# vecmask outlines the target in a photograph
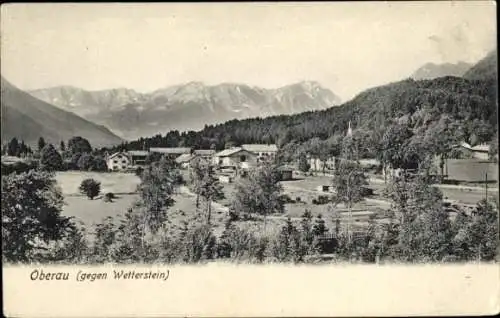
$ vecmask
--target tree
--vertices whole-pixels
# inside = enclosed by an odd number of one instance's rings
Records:
[[[466,228],[466,236],[468,239],[468,248],[471,252],[471,256],[475,259],[489,261],[494,260],[497,253],[499,243],[498,236],[498,206],[497,202],[483,200],[477,203],[477,207],[472,219]]]
[[[40,157],[40,168],[46,170],[56,171],[61,169],[63,165],[62,157],[52,144],[48,144],[44,146],[45,147],[41,150]]]
[[[447,213],[443,207],[442,195],[439,189],[432,186],[430,166],[429,162],[424,162],[416,175],[410,180],[405,176],[394,178],[386,190],[388,196],[393,202],[393,210],[398,220],[398,242],[396,250],[398,258],[405,261],[425,260],[430,261],[438,261],[449,255],[449,251],[452,250],[452,241],[453,235],[450,221]]]
[[[92,165],[92,171],[97,171],[102,172],[107,171],[107,164],[103,157],[99,155],[95,155],[93,156]]]
[[[212,201],[219,200],[224,198],[223,186],[219,182],[216,176],[212,165],[206,165],[203,178],[201,179],[199,195],[204,198],[207,203],[207,224],[210,224],[211,214],[211,205]]]
[[[199,206],[199,201],[201,189],[202,182],[204,175],[204,168],[202,163],[200,159],[196,158],[191,161],[190,168],[190,187],[192,191],[196,194],[196,207],[198,210]]]
[[[298,168],[301,172],[305,172],[309,171],[309,170],[311,166],[307,159],[305,155],[301,155],[299,159]]]
[[[7,149],[7,154],[10,156],[19,156],[19,143],[17,139],[14,136],[8,144]]]
[[[38,141],[38,151],[41,152],[44,147],[45,147],[46,143],[43,137],[40,137]]]
[[[44,250],[49,242],[62,239],[71,226],[70,218],[61,216],[63,201],[62,193],[56,186],[56,182],[51,173],[43,171],[32,170],[18,174],[2,175],[2,249],[3,257],[10,262],[27,262],[34,261],[37,251]]]
[[[91,200],[99,194],[101,189],[101,183],[93,179],[89,178],[82,181],[79,188],[80,192],[85,195]]]
[[[168,218],[167,211],[175,202],[172,197],[174,190],[177,185],[177,181],[179,173],[175,168],[171,162],[164,158],[157,162],[153,163],[144,170],[141,176],[141,182],[138,187],[141,201],[140,202],[144,210],[144,216],[143,225],[145,229],[149,228],[152,232],[156,232]]]
[[[60,149],[61,153],[64,153],[66,151],[66,147],[64,141],[61,140],[60,145]]]
[[[92,148],[88,140],[84,138],[79,136],[75,136],[70,139],[69,140],[67,144],[68,149],[72,155],[86,153],[90,153],[92,152]]]
[[[364,195],[363,187],[368,184],[366,176],[364,173],[362,168],[358,162],[350,160],[341,159],[335,170],[333,181],[333,185],[335,193],[334,202],[337,204],[342,203],[347,207],[349,214],[349,221],[347,225],[348,233],[348,241],[351,242],[352,234],[352,208],[354,204],[363,200],[364,198],[363,193]]]
[[[255,214],[259,214],[264,216],[264,230],[266,225],[266,215],[273,213],[282,213],[284,208],[283,202],[280,198],[282,188],[279,182],[279,174],[275,165],[266,163],[250,172],[248,178],[243,179],[236,185],[236,189],[231,206],[236,213]]]
[[[409,142],[413,134],[408,125],[403,123],[397,123],[388,127],[385,132],[380,143],[377,157],[384,165],[384,170],[389,165],[393,168],[398,168],[407,169],[412,166],[404,159],[407,157],[406,152],[407,145]]]
[[[76,165],[79,170],[84,171],[88,171],[92,170],[93,162],[93,156],[88,153],[84,153],[79,156],[79,157]]]

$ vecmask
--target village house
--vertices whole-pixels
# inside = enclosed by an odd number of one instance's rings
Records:
[[[235,148],[226,149],[213,155],[212,163],[222,168],[227,167],[231,167],[237,169],[249,169],[257,165],[257,154],[246,150],[240,147],[233,147]]]
[[[128,151],[127,154],[129,157],[130,161],[130,165],[135,167],[136,166],[142,166],[146,164],[146,159],[149,153],[148,151],[138,150],[131,150],[133,151]]]
[[[215,150],[206,150],[198,149],[200,150],[195,150],[188,154],[183,154],[176,158],[175,161],[179,164],[180,164],[183,169],[190,168],[191,161],[198,157],[202,162],[208,163],[212,163],[212,158],[215,153]]]
[[[110,171],[124,171],[128,169],[131,163],[131,160],[129,156],[126,152],[118,152],[106,157],[106,161],[107,167]]]
[[[471,152],[472,156],[477,159],[488,160],[489,158],[489,152],[490,148],[488,144],[483,144],[477,145],[473,147],[469,144],[465,142],[462,142],[460,146],[461,147],[467,151]]]
[[[329,158],[325,161],[320,160],[320,159],[315,157],[309,156],[308,161],[310,166],[310,170],[313,171],[323,171],[323,167],[325,171],[334,170],[335,170],[335,165],[336,161],[334,156],[333,156]]]
[[[192,160],[196,158],[196,156],[191,154],[183,154],[181,155],[175,159],[175,162],[181,166],[181,168],[183,168],[185,169],[190,167],[190,164]]]
[[[245,150],[253,153],[256,154],[257,158],[257,162],[270,161],[274,159],[278,150],[277,146],[273,144],[245,144],[240,147]]]
[[[289,166],[282,166],[278,168],[279,175],[280,177],[280,181],[285,181],[292,180],[293,178],[293,168]]]

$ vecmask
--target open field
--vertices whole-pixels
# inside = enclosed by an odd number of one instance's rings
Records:
[[[118,218],[126,212],[138,198],[136,187],[139,183],[139,178],[133,174],[125,173],[72,172],[58,172],[56,178],[63,191],[66,203],[63,209],[63,214],[82,222],[89,228],[109,216]],[[347,209],[341,204],[335,207],[331,203],[319,205],[311,203],[313,199],[317,199],[319,195],[329,195],[316,190],[317,186],[331,184],[331,176],[316,175],[304,177],[296,180],[282,182],[284,191],[293,201],[300,197],[300,202],[286,204],[284,213],[280,215],[271,215],[267,217],[265,232],[268,234],[279,231],[289,216],[297,226],[305,209],[310,210],[314,218],[321,214],[326,226],[333,230],[336,218],[341,217],[343,227],[347,223],[348,213]],[[179,230],[183,220],[190,221],[196,214],[201,218],[206,217],[206,203],[201,200],[199,210],[195,205],[196,197],[184,186],[174,197],[176,202],[169,210],[169,223],[174,231]],[[380,200],[368,199],[355,205],[352,210],[354,227],[367,227],[371,214],[378,213],[382,214],[389,206],[388,202]],[[228,217],[228,207],[233,197],[235,183],[223,184],[226,198],[212,204],[212,222],[215,234],[220,235],[224,229],[224,225]],[[77,192],[81,181],[86,178],[93,178],[101,182],[102,186],[101,196],[91,200]],[[476,203],[485,193],[468,189],[446,189],[441,190],[450,199],[456,198],[461,201]],[[256,233],[264,233],[264,223],[262,217],[257,216],[255,220],[239,221],[235,223],[239,226],[248,229]],[[102,195],[107,192],[113,192],[118,196],[112,202],[103,202]],[[377,195],[383,189],[384,184],[376,183],[371,185]],[[389,221],[380,215],[376,222],[384,222]],[[183,171],[184,178],[188,180],[187,172]]]
[[[79,191],[78,189],[82,181],[87,178],[92,178],[100,182],[101,182],[101,193],[111,192],[118,194],[128,194],[136,192],[136,187],[140,182],[139,178],[134,173],[109,173],[97,172],[75,171],[56,172],[56,179],[58,184],[62,189],[64,195],[79,195]]]

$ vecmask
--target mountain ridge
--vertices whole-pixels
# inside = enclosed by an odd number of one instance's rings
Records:
[[[437,63],[429,62],[423,65],[414,72],[410,77],[416,80],[433,79],[446,76],[453,76],[460,77],[464,75],[473,65],[465,62],[460,61],[456,63]]]
[[[65,86],[33,90],[28,92],[35,97],[77,114],[91,121],[102,124],[126,138],[134,138],[170,130],[191,130],[202,129],[205,124],[214,124],[233,119],[240,119],[259,116],[264,117],[283,114],[289,114],[312,110],[325,109],[339,104],[341,99],[330,90],[323,87],[316,81],[303,81],[272,89],[238,83],[226,82],[215,85],[207,85],[199,80],[160,88],[147,93],[140,93],[132,89],[118,89],[91,91]]]
[[[24,140],[28,144],[35,145],[39,137],[43,137],[49,142],[57,144],[61,141],[65,141],[74,136],[81,136],[87,139],[95,146],[111,146],[121,143],[123,140],[109,131],[109,129],[102,125],[98,125],[80,117],[71,112],[66,111],[40,100],[21,90],[1,76],[1,111],[2,133],[2,142],[7,141],[14,137]]]

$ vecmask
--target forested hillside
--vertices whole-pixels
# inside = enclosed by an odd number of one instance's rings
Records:
[[[181,133],[174,131],[165,134],[139,140],[123,145],[130,149],[140,149],[144,147],[163,146],[188,146],[204,148],[216,147],[218,149],[224,148],[226,144],[261,143],[277,143],[280,147],[293,141],[300,143],[316,137],[322,140],[329,139],[345,134],[349,121],[351,121],[353,129],[367,135],[366,143],[372,145],[378,143],[385,130],[396,121],[406,121],[414,132],[423,133],[446,117],[446,121],[451,123],[450,127],[455,127],[454,135],[473,144],[487,142],[495,136],[497,131],[497,114],[495,82],[491,81],[472,80],[456,77],[444,77],[439,79],[417,81],[410,79],[366,90],[350,101],[340,106],[321,111],[308,112],[289,116],[284,115],[265,118],[255,118],[243,120],[232,120],[223,124],[206,126],[199,132]]]

